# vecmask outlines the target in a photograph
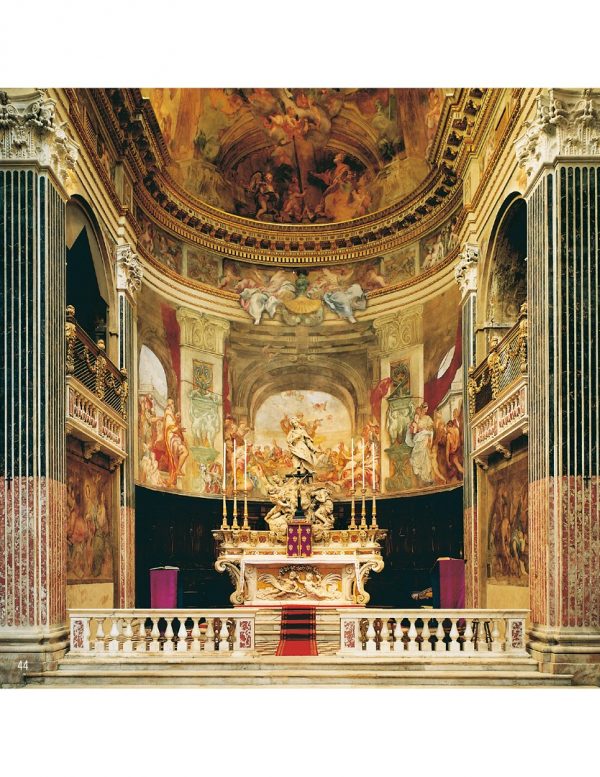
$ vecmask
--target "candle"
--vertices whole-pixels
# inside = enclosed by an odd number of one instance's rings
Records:
[[[352,490],[354,493],[355,487],[355,472],[354,449],[354,441],[352,437],[351,442],[351,476]]]
[[[222,489],[224,493],[226,490],[226,443],[224,440],[223,445],[223,474]]]
[[[236,441],[234,438],[233,451],[233,481],[234,493],[237,489],[237,483],[236,450]]]
[[[247,478],[247,442],[244,438],[244,491],[246,490]]]
[[[362,488],[364,491],[365,487],[365,442],[363,437],[362,442]]]
[[[375,446],[373,441],[372,443],[372,485],[373,493],[375,490],[376,480],[375,457]]]

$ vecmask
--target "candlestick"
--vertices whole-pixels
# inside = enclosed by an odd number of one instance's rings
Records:
[[[239,528],[237,517],[237,474],[236,451],[236,441],[234,438],[233,453],[233,513],[232,528],[237,529]]]
[[[376,470],[375,449],[375,445],[373,441],[372,446],[372,511],[371,528],[377,528],[376,509],[376,498],[375,494],[376,484]]]
[[[244,501],[243,524],[243,529],[249,529],[248,516],[247,489],[247,443],[244,439]]]
[[[366,516],[366,500],[365,498],[366,490],[363,486],[361,489],[362,500],[361,501],[361,516],[360,529],[367,529]]]
[[[351,492],[351,518],[349,526],[350,529],[356,529],[355,512],[355,471],[354,448],[354,440],[355,439],[351,438],[351,485],[352,483]]]
[[[354,449],[354,441],[352,437],[351,442],[351,474],[352,492],[354,492],[355,486],[355,472]]]
[[[226,494],[226,445],[224,441],[223,448],[223,469],[222,492],[222,520],[221,529],[227,529],[228,527],[227,517]]]
[[[364,438],[361,438],[362,446],[362,489],[364,492],[365,486],[365,443]]]

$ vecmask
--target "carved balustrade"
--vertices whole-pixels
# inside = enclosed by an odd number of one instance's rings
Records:
[[[528,610],[456,610],[440,609],[414,610],[372,609],[340,610],[340,654],[366,657],[375,654],[379,657],[409,658],[419,654],[435,660],[442,660],[454,656],[480,658],[499,653],[521,656],[528,656],[525,645],[525,622],[528,614]]]
[[[168,654],[198,656],[235,656],[254,653],[255,610],[245,607],[242,614],[229,609],[186,610],[122,609],[70,610],[70,651],[75,654],[119,656],[151,656]]]
[[[118,369],[106,356],[103,341],[95,344],[76,321],[74,307],[68,306],[65,329],[66,339],[66,388],[67,392],[66,413],[66,429],[67,433],[84,441],[84,453],[89,458],[95,451],[101,451],[109,456],[113,467],[123,461],[126,455],[128,381],[126,371]]]
[[[487,457],[497,451],[510,458],[509,442],[528,431],[527,378],[527,310],[524,304],[517,322],[501,341],[493,337],[491,350],[485,360],[470,373],[468,384],[469,410],[471,421],[473,459],[483,467],[487,467]]]

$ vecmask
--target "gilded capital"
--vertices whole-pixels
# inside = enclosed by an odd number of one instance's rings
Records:
[[[117,290],[124,292],[128,295],[131,301],[135,303],[135,298],[141,287],[143,275],[143,269],[140,261],[136,253],[132,250],[130,245],[126,244],[125,245],[117,246],[115,250],[116,272],[116,278]]]
[[[455,278],[460,290],[463,300],[469,293],[477,292],[478,265],[480,253],[479,248],[476,244],[466,243],[463,250],[459,255],[459,260],[455,269]]]
[[[55,112],[56,106],[55,101],[47,97],[43,90],[26,91],[13,89],[0,91],[0,163],[27,162],[50,169],[63,187],[66,183],[70,169],[74,168],[78,154],[78,146],[65,132],[66,123],[60,124],[56,122]]]
[[[526,171],[528,183],[532,182],[539,170],[545,165],[554,163],[558,157],[600,156],[600,91],[596,89],[548,89],[537,95],[536,113],[533,121],[526,123],[526,131],[515,143],[515,151],[519,163]]]

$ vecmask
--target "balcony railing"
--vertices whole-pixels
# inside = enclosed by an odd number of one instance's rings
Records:
[[[494,452],[502,453],[506,458],[510,457],[510,442],[528,431],[527,356],[527,309],[524,303],[517,323],[501,341],[493,337],[491,351],[484,361],[475,369],[471,371],[468,383],[469,411],[471,419],[473,460],[486,469],[488,456]]]
[[[65,329],[66,341],[67,404],[66,423],[67,433],[84,441],[86,455],[90,456],[94,451],[100,451],[108,455],[115,466],[125,458],[126,451],[128,382],[126,371],[118,369],[106,356],[103,340],[96,345],[76,321],[74,308],[68,305]]]
[[[492,338],[492,347],[486,359],[476,368],[471,370],[468,383],[469,409],[471,417],[484,410],[486,406],[510,388],[527,373],[527,307],[525,302],[521,307],[521,311],[517,322],[501,341],[496,337]]]
[[[245,607],[243,612],[236,612],[231,609],[183,610],[122,609],[114,610],[70,610],[70,652],[77,654],[95,655],[142,656],[153,656],[169,654],[199,656],[212,656],[216,653],[220,657],[254,653],[255,610]]]
[[[427,609],[411,610],[365,609],[341,612],[340,653],[361,656],[376,655],[410,659],[417,654],[430,656],[434,660],[455,655],[463,657],[471,656],[474,660],[490,654],[504,653],[516,656],[526,656],[525,637],[525,624],[528,610],[431,610]]]

